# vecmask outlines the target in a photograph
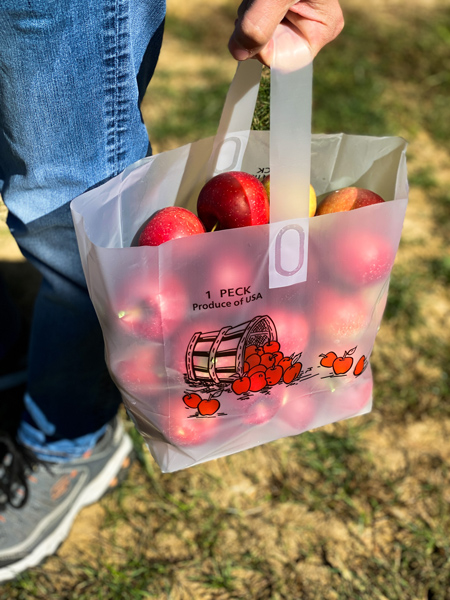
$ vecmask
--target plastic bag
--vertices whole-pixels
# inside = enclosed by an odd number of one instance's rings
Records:
[[[399,243],[407,203],[406,144],[401,138],[310,134],[312,65],[305,55],[295,67],[273,66],[271,80],[271,133],[249,131],[262,68],[254,60],[240,64],[228,94],[217,135],[137,162],[113,179],[75,199],[71,206],[87,285],[104,334],[107,365],[122,394],[128,412],[163,472],[171,472],[372,410],[372,376],[369,361],[386,302],[390,273]],[[176,204],[194,210],[201,186],[215,173],[239,169],[261,177],[271,172],[271,224],[214,232],[171,241],[156,247],[135,247],[136,233],[155,210]],[[349,184],[372,189],[387,201],[353,211],[307,218],[310,178],[318,196]]]

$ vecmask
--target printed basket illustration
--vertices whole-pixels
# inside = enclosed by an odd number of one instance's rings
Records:
[[[277,340],[277,334],[275,325],[269,316],[258,316],[235,327],[225,327],[219,330],[204,333],[196,332],[192,337],[188,345],[186,356],[186,363],[188,379],[194,381],[203,380],[218,383],[232,381],[236,374],[243,375],[245,351],[247,347],[252,346],[261,347],[265,344]]]

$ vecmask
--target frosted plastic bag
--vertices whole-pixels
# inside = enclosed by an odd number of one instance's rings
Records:
[[[372,410],[372,376],[369,361],[386,302],[390,273],[399,243],[407,203],[406,144],[401,138],[336,135],[310,135],[312,64],[307,52],[292,66],[274,64],[271,79],[271,133],[249,131],[261,73],[260,63],[251,60],[239,65],[227,97],[217,135],[137,162],[113,179],[75,199],[71,206],[87,285],[104,334],[107,365],[122,394],[128,412],[163,472],[171,472]],[[165,206],[180,205],[195,211],[198,192],[211,175],[227,170],[242,170],[261,177],[271,172],[271,224],[203,234],[168,242],[158,247],[135,247],[136,234],[152,213]],[[380,194],[387,202],[348,212],[307,218],[310,178],[318,196],[350,184],[371,189]]]

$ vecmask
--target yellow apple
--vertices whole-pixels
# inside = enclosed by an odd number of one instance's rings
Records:
[[[310,183],[309,198],[309,217],[316,215],[317,201],[316,194],[314,188]],[[268,197],[270,202],[270,173],[262,181]]]

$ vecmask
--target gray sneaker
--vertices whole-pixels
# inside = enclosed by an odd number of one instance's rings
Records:
[[[37,565],[46,557],[54,553],[67,536],[77,515],[82,508],[97,501],[110,489],[118,484],[124,477],[130,463],[132,444],[120,421],[117,417],[108,426],[106,432],[91,452],[78,459],[65,463],[47,463],[36,460],[27,450],[18,446],[5,436],[0,436],[0,445],[7,449],[0,466],[0,582],[12,579],[24,570]]]

